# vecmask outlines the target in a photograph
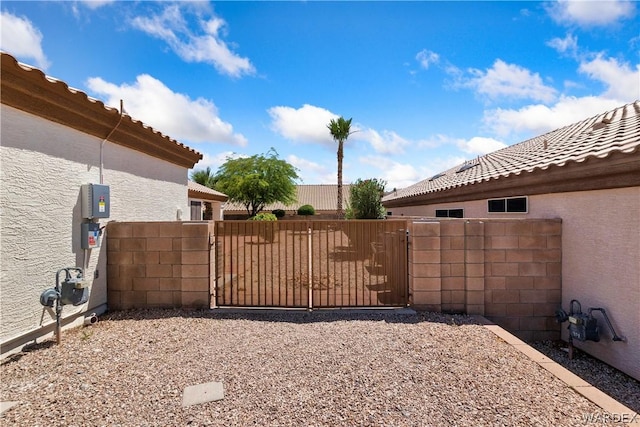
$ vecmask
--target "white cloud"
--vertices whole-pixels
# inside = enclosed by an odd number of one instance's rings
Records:
[[[239,56],[231,50],[221,36],[226,26],[226,22],[218,17],[200,21],[201,35],[190,29],[178,5],[166,6],[162,14],[149,17],[138,16],[130,22],[134,27],[166,42],[179,57],[188,62],[200,62],[211,63],[219,72],[234,77],[255,74],[255,68],[249,59]]]
[[[116,2],[116,0],[82,0],[81,3],[85,5],[87,7],[94,10],[107,5],[112,4]]]
[[[310,171],[316,173],[321,173],[323,174],[327,172],[326,167],[322,165],[312,161],[299,157],[295,155],[289,155],[286,160],[291,164],[297,168],[302,171]]]
[[[606,85],[607,89],[603,96],[612,99],[616,99],[627,102],[640,98],[640,65],[636,65],[636,70],[632,69],[630,65],[625,63],[620,63],[616,58],[605,58],[600,53],[596,58],[590,61],[585,61],[580,64],[579,71],[587,75],[592,79],[600,81]]]
[[[0,48],[23,61],[31,60],[36,61],[34,65],[44,70],[50,66],[50,62],[45,55],[42,48],[42,33],[25,17],[19,17],[3,11],[0,15],[0,26],[1,30],[0,39]]]
[[[327,126],[330,121],[339,117],[328,110],[308,104],[304,104],[301,108],[297,109],[291,107],[281,106],[271,107],[268,112],[272,119],[271,127],[273,131],[285,138],[292,141],[321,143],[329,145],[333,142]]]
[[[365,141],[370,144],[377,153],[390,154],[399,154],[404,152],[404,148],[410,144],[410,142],[403,138],[393,131],[383,130],[382,133],[370,128],[364,129],[356,129],[356,132],[352,134],[352,139]]]
[[[442,134],[436,134],[428,137],[428,138],[420,140],[417,142],[416,146],[420,148],[435,148],[440,147],[444,145],[453,144],[457,143],[458,141],[449,136]]]
[[[472,87],[480,94],[492,99],[504,97],[519,99],[530,99],[545,102],[550,102],[555,98],[556,92],[554,88],[544,85],[541,78],[538,73],[533,73],[527,69],[514,64],[508,64],[499,59],[494,63],[492,68],[485,71],[471,68],[470,72],[473,76],[463,83],[463,86]]]
[[[516,135],[520,133],[531,135],[541,134],[583,120],[588,117],[613,109],[640,97],[640,65],[636,65],[634,70],[630,64],[620,62],[614,58],[606,58],[601,54],[597,54],[594,59],[581,61],[579,71],[591,79],[603,83],[606,88],[603,93],[582,97],[576,97],[562,96],[552,105],[534,104],[517,109],[497,109],[485,111],[484,122],[494,134],[501,136]],[[566,82],[569,88],[575,86],[574,82]]]
[[[330,121],[339,117],[328,110],[305,103],[301,108],[297,109],[291,107],[281,106],[272,107],[267,111],[272,118],[271,129],[283,137],[292,141],[318,143],[334,148],[335,143],[331,136],[327,126]],[[351,133],[347,142],[358,141],[368,143],[376,153],[395,154],[403,153],[406,146],[410,145],[411,141],[405,139],[393,131],[386,130],[380,131],[371,128],[367,128],[359,124],[353,123],[351,127]]]
[[[371,167],[378,169],[378,173],[368,172],[367,176],[361,176],[362,179],[369,178],[380,178],[387,182],[386,189],[390,190],[394,188],[398,189],[406,187],[424,178],[420,173],[413,165],[399,162],[392,160],[388,157],[382,156],[365,156],[359,158],[359,162],[367,166],[367,170],[371,172]]]
[[[554,38],[547,42],[546,44],[554,49],[559,53],[573,57],[576,55],[578,48],[578,39],[571,34],[567,34],[565,38]]]
[[[215,173],[219,167],[229,159],[241,158],[242,157],[247,157],[231,151],[226,151],[222,152],[217,152],[212,155],[208,153],[204,152],[203,154],[203,158],[194,166],[194,170],[206,169],[208,166]]]
[[[457,145],[463,152],[471,154],[483,155],[506,147],[508,145],[493,138],[479,137],[474,137],[468,140],[460,140]]]
[[[293,155],[289,155],[286,159],[286,161],[298,169],[298,174],[304,183],[325,184],[335,184],[337,181],[337,169],[330,169],[323,165],[316,162]]]
[[[419,63],[422,68],[427,69],[433,64],[439,63],[439,55],[435,52],[424,49],[416,55],[416,59]]]
[[[575,24],[586,27],[593,26],[605,26],[616,23],[617,21],[632,18],[635,14],[635,6],[632,1],[620,0],[595,1],[589,0],[560,0],[556,2],[548,3],[547,10],[552,19],[561,24]]]
[[[234,133],[232,125],[219,119],[217,108],[211,101],[201,98],[194,100],[183,94],[174,92],[158,80],[148,75],[144,74],[137,77],[136,81],[133,85],[124,84],[120,86],[107,82],[100,78],[95,77],[88,80],[87,85],[95,93],[106,96],[108,105],[119,105],[119,100],[123,99],[126,112],[136,119],[178,140],[193,142],[217,142],[234,144],[242,146],[247,145],[247,140],[243,135]]]
[[[562,97],[552,106],[537,104],[529,105],[518,110],[508,109],[498,109],[486,111],[483,119],[486,125],[497,135],[506,136],[513,134],[523,133],[532,135],[539,135],[585,119],[620,106],[622,102],[595,96],[578,98],[572,97]]]

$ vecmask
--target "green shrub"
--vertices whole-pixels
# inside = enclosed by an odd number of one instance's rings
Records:
[[[350,186],[350,208],[355,219],[383,219],[386,214],[386,210],[382,204],[381,199],[384,193],[386,182],[375,178],[363,180],[359,179]]]
[[[277,218],[275,214],[262,212],[250,218],[249,219],[249,220],[256,221],[277,221]]]
[[[298,208],[297,213],[299,215],[309,216],[310,215],[315,215],[315,209],[310,205],[303,205]]]
[[[280,209],[276,209],[271,212],[279,219],[284,217],[286,213],[284,210]]]
[[[274,242],[278,231],[278,223],[274,224],[256,224],[251,228],[255,228],[257,227],[259,235],[263,237],[265,241],[270,242]],[[254,216],[248,219],[251,221],[277,222],[277,217],[272,213],[261,212]]]

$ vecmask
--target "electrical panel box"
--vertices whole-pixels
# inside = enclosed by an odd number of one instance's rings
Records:
[[[91,249],[96,248],[100,246],[100,238],[101,232],[99,223],[81,223],[81,249]]]
[[[81,189],[82,217],[87,219],[100,218],[108,218],[110,214],[110,191],[109,186],[96,184],[84,184]]]

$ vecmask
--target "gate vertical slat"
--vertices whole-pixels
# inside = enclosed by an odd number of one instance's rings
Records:
[[[326,272],[325,272],[327,284],[327,304],[328,306],[332,300],[334,304],[337,304],[337,297],[338,289],[335,282],[332,278],[330,259],[328,254],[325,258]],[[327,222],[323,228],[325,238],[324,240],[326,253],[329,254],[330,240],[331,236],[335,235],[333,230],[335,229],[333,222]],[[332,289],[332,296],[330,299],[329,292]]]
[[[244,261],[245,269],[244,277],[245,279],[245,288],[248,289],[249,294],[248,305],[256,305],[254,283],[256,279],[254,275],[254,269],[246,267],[251,265],[254,255],[255,248],[253,244],[253,225],[245,222],[242,225],[243,232],[242,235],[244,252],[243,253],[245,257]],[[244,304],[247,304],[246,299]]]

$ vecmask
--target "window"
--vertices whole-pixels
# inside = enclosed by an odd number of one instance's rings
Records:
[[[193,220],[202,220],[202,205],[200,201],[190,201],[190,219]]]
[[[463,218],[464,216],[464,210],[462,209],[437,209],[435,212],[435,216],[438,217],[459,218]]]
[[[488,202],[488,213],[528,213],[528,201],[527,197],[511,197],[513,198],[489,199]]]

